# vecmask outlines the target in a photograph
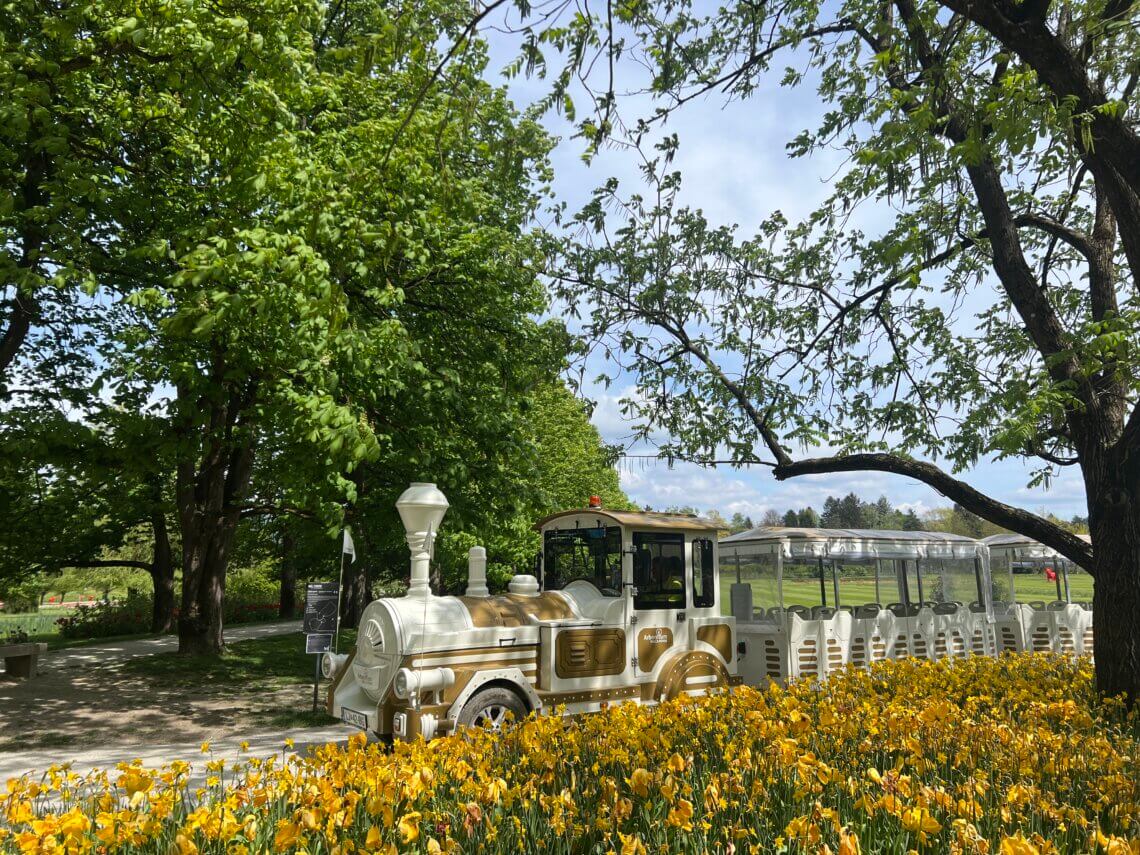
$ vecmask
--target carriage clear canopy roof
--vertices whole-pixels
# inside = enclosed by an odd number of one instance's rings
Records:
[[[786,557],[811,557],[856,559],[871,558],[972,558],[985,548],[974,539],[958,535],[936,532],[780,527],[758,527],[720,540],[722,554],[733,546],[742,551],[752,547],[759,551],[774,551],[780,548]]]
[[[1008,533],[988,536],[981,541],[993,552],[1007,552],[1019,558],[1060,558],[1059,554],[1052,548],[1019,534]],[[1087,542],[1091,542],[1089,535],[1078,533],[1077,537]]]

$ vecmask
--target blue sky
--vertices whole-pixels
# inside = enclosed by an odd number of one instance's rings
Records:
[[[814,127],[824,108],[809,85],[790,90],[770,84],[747,101],[730,103],[715,96],[692,102],[672,116],[665,130],[679,135],[681,146],[674,165],[683,175],[682,203],[702,209],[712,224],[737,224],[745,236],[773,211],[780,210],[794,223],[815,208],[829,192],[829,181],[842,164],[839,153],[825,152],[807,159],[789,159],[784,145],[802,129]],[[707,469],[688,464],[667,465],[631,458],[620,466],[622,485],[633,500],[656,509],[678,504],[760,517],[769,507],[782,511],[811,505],[820,510],[826,497],[853,491],[870,500],[885,494],[894,504],[922,511],[951,503],[927,486],[907,478],[877,473],[813,476],[780,483],[764,467]],[[553,153],[554,195],[572,211],[578,210],[595,188],[614,175],[628,188],[640,187],[636,154],[614,148],[603,152],[588,165],[582,158],[583,142],[573,139],[570,124],[549,113],[542,121],[559,141]],[[1046,488],[1027,489],[1031,466],[1017,461],[984,461],[957,476],[1001,501],[1033,511],[1046,510],[1066,518],[1087,512],[1079,473],[1067,468]],[[587,383],[583,393],[596,403],[593,420],[606,442],[630,444],[632,428],[621,416],[620,399],[633,391],[631,379],[620,376],[609,389]],[[546,83],[518,77],[508,83],[516,103],[521,107],[542,96]],[[516,40],[491,33],[492,75],[511,58]],[[890,212],[863,209],[860,224],[867,225]],[[614,368],[599,362],[587,367],[585,378]],[[649,454],[653,448],[630,446],[630,453]],[[622,109],[635,112],[635,104]]]

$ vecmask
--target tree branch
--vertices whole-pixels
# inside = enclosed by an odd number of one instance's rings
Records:
[[[82,568],[105,568],[124,567],[140,569],[150,572],[152,568],[152,563],[132,560],[62,560],[56,563],[61,568],[67,567]]]
[[[4,376],[20,350],[30,331],[32,320],[36,313],[36,304],[33,296],[29,293],[21,293],[18,289],[12,301],[12,311],[0,340],[0,379]]]
[[[316,515],[309,511],[291,506],[264,504],[256,504],[252,505],[245,505],[231,506],[227,510],[238,510],[242,519],[258,516],[292,516],[304,519],[316,519]]]
[[[778,481],[803,475],[873,470],[906,476],[926,484],[984,519],[1034,539],[1052,548],[1091,573],[1095,571],[1091,545],[1057,525],[1036,515],[993,499],[931,464],[885,453],[866,453],[832,457],[807,459],[776,467],[773,472]]]
[[[1094,254],[1094,250],[1090,236],[1044,214],[1032,213],[1025,213],[1017,216],[1014,222],[1019,226],[1028,226],[1033,227],[1063,241],[1079,251],[1087,258],[1091,259]]]

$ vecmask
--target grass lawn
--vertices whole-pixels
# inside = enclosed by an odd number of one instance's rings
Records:
[[[1038,600],[1048,602],[1058,598],[1056,583],[1048,580],[1041,572],[1031,574],[1014,574],[1014,583],[1018,602]],[[1069,575],[1069,584],[1071,599],[1078,602],[1087,602],[1093,599],[1093,584],[1092,577],[1085,573]]]
[[[316,655],[304,653],[304,635],[298,632],[264,638],[235,642],[227,645],[227,652],[219,657],[206,656],[194,657],[182,656],[175,652],[157,654],[130,660],[123,664],[123,672],[151,679],[158,679],[167,685],[191,688],[199,685],[246,687],[255,682],[261,690],[313,682]],[[355,630],[341,631],[339,649],[347,653],[355,642]]]
[[[876,597],[874,578],[845,578],[840,576],[840,602],[844,605],[860,605],[873,602],[888,603],[901,601],[893,577],[880,579],[880,596]],[[1047,580],[1042,573],[1016,574],[1014,580],[1017,602],[1039,601],[1049,602],[1058,599],[1056,582]],[[783,601],[785,606],[796,605],[813,606],[822,604],[819,579],[799,578],[784,578],[783,583]],[[1069,581],[1071,598],[1075,603],[1092,601],[1092,578],[1084,573],[1071,575]],[[754,608],[768,608],[776,604],[774,583],[752,581]],[[726,575],[721,580],[723,613],[730,613],[730,592],[733,579]],[[966,602],[976,599],[971,580],[960,580],[968,588],[958,592],[956,599]],[[827,605],[834,606],[834,591],[830,575],[825,577]],[[993,581],[1001,586],[1008,577],[1003,574],[996,574]]]
[[[56,622],[60,617],[71,615],[74,609],[54,609],[39,612],[8,614],[0,614],[0,635],[12,631],[23,631],[39,640],[59,634]]]

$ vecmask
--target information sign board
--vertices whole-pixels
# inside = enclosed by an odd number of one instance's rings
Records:
[[[321,634],[336,632],[339,584],[335,582],[312,582],[307,584],[306,595],[306,602],[303,623],[303,631],[307,634]]]
[[[305,652],[308,654],[315,654],[324,653],[330,651],[333,637],[332,633],[310,633],[306,635],[306,645]]]

